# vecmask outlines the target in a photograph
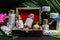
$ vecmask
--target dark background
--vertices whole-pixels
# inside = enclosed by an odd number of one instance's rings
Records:
[[[30,0],[0,0],[0,12],[7,12],[11,9],[15,9],[16,7],[17,6],[24,2],[28,1]]]
[[[7,12],[11,9],[16,9],[14,8],[18,7],[21,3],[26,2],[31,0],[0,0],[0,12]],[[60,2],[59,0],[58,1]]]

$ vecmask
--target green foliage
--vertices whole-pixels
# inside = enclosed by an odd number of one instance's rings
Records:
[[[58,31],[58,35],[60,38],[60,27]]]
[[[30,0],[30,1],[22,3],[21,4],[19,7],[28,7],[26,6],[33,7],[39,7],[46,6],[50,6],[51,8],[51,12],[60,13],[60,5],[58,1],[56,0],[36,0],[38,1],[34,0]]]
[[[4,36],[2,32],[0,30],[0,35]]]

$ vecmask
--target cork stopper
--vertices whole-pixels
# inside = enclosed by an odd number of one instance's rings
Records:
[[[32,13],[30,13],[28,17],[33,19],[34,18],[34,14]]]
[[[17,19],[21,20],[21,15],[16,15],[17,17]]]
[[[16,12],[12,9],[8,12],[12,13]]]
[[[43,24],[48,24],[48,19],[43,19]]]

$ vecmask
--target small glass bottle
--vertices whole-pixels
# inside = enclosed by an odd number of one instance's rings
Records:
[[[60,17],[56,17],[57,25],[56,26],[56,30],[59,30],[60,28]]]
[[[49,21],[50,15],[50,6],[43,6],[42,9],[41,20],[42,25],[43,23],[43,19],[48,19]]]
[[[11,30],[15,25],[15,11],[11,9],[9,12],[9,16],[8,14],[9,18],[8,21],[8,25],[7,25]]]
[[[22,19],[21,21],[21,16],[19,14],[16,20],[16,25],[17,29],[23,29],[24,27]]]
[[[49,30],[49,24],[48,19],[43,19],[43,25],[42,26],[44,30]]]
[[[58,13],[50,13],[50,21],[49,19],[50,23],[49,26],[50,24],[50,29],[56,29],[57,20],[56,22],[55,18],[58,17]]]

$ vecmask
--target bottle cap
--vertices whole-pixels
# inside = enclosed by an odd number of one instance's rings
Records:
[[[57,13],[50,13],[50,18],[55,18],[59,16],[59,14]]]
[[[42,9],[42,11],[50,11],[50,6],[43,6]]]

